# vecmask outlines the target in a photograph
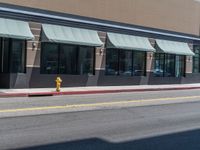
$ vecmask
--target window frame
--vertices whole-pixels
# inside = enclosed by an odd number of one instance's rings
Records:
[[[121,76],[133,76],[133,59],[134,53],[132,51],[128,50],[119,50],[118,53],[118,75]],[[126,53],[127,52],[131,54],[131,75],[122,75],[124,74],[119,71],[121,71],[121,67],[123,60],[122,62],[122,57],[120,56],[123,56],[122,53]],[[126,58],[125,59],[126,61]]]
[[[1,59],[0,66],[1,64],[0,68],[0,72],[1,74],[4,73],[23,73],[25,74],[27,70],[26,65],[27,67],[27,41],[25,40],[9,38],[0,37],[1,44],[0,49],[0,55]],[[23,57],[22,63],[21,61],[22,69],[24,71],[16,71],[16,72],[11,70],[12,67],[10,66],[12,65],[11,62],[13,55],[12,57],[13,51],[12,53],[13,49],[13,41],[21,42],[19,43],[22,44],[21,51],[21,53]],[[6,49],[5,51],[5,41],[9,42],[8,43],[7,51]],[[6,50],[7,52],[7,59],[3,57],[5,57],[5,52]],[[5,68],[4,64],[6,63],[7,64],[6,69],[3,68]],[[6,62],[3,60],[8,60]]]
[[[158,56],[159,64],[162,60],[163,62],[163,72],[161,76],[156,76],[154,72],[153,75],[154,73],[154,77],[173,77],[178,78],[187,76],[186,75],[186,56],[182,55],[173,54],[161,53],[155,53],[154,58],[154,71],[155,69],[155,63],[156,59],[155,55],[158,55],[159,57]],[[166,57],[170,55],[173,55],[174,59],[174,63],[175,62],[173,67],[174,71],[174,75],[172,76],[166,76],[166,63],[167,65],[166,61],[167,61]],[[183,74],[177,77],[176,76],[176,66],[177,62],[176,60],[177,56],[182,57],[183,57],[183,73],[180,74]],[[163,59],[164,60],[160,59],[162,54],[163,55]]]
[[[9,39],[9,44],[10,42],[9,47],[9,64],[10,62],[9,67],[9,73],[26,73],[26,68],[27,54],[27,44],[26,40],[14,39]],[[23,71],[21,72],[15,72],[11,70],[12,66],[11,62],[13,55],[12,56],[13,52],[12,50],[13,46],[13,41],[21,42],[23,42],[19,44],[22,44],[22,50],[21,48],[22,52],[22,56],[23,54],[24,56],[23,60],[24,58],[24,65],[21,67],[23,67]],[[23,53],[24,51],[24,54]]]
[[[200,45],[194,45],[193,48],[195,54],[193,57],[192,61],[193,60],[192,66],[193,65],[192,69],[192,73],[200,73],[200,49]],[[197,72],[193,71],[196,69],[194,69],[195,65],[195,55],[196,55],[195,50],[196,47],[199,47],[199,48],[198,52],[199,50],[198,54],[198,58],[196,57],[198,60],[198,71]]]
[[[106,57],[105,61],[106,60],[105,64],[107,65],[108,60],[107,62],[108,58],[109,60],[107,53],[107,51],[112,50],[116,50],[117,52],[116,51],[117,55],[117,59],[118,59],[116,63],[118,65],[117,68],[117,74],[108,74],[106,69],[105,71],[105,75],[108,76],[116,76],[131,77],[137,77],[146,76],[147,72],[146,68],[147,69],[146,63],[147,65],[147,52],[143,51],[132,50],[128,50],[115,48],[107,48],[106,51]],[[131,53],[131,75],[129,76],[124,75],[120,74],[120,57],[121,51],[130,51]],[[144,72],[140,75],[134,75],[133,69],[135,68],[133,68],[134,64],[134,55],[135,53],[139,53],[139,52],[143,54],[144,59],[143,61],[143,65],[144,69],[143,67]],[[107,68],[108,67],[104,68],[107,69]]]
[[[92,49],[92,54],[93,52],[92,58],[93,56],[93,60],[92,64],[93,62],[92,73],[91,75],[95,75],[96,61],[96,47],[92,46],[77,45],[76,44],[77,50],[77,58],[80,56],[78,56],[80,52],[80,49],[81,47],[86,48],[88,47]],[[78,72],[78,62],[79,64],[78,60],[78,58],[76,62],[77,64],[76,63],[77,67],[76,70],[77,68],[76,72]],[[80,75],[82,74],[78,74],[76,75]],[[85,75],[87,74],[83,74],[81,75]],[[68,45],[70,44],[65,44]],[[87,75],[89,74],[88,72]]]
[[[41,52],[40,61],[41,59],[40,64],[40,74],[44,74],[53,75],[57,74],[62,75],[87,75],[90,73],[86,74],[78,74],[78,66],[77,66],[79,62],[78,57],[80,56],[78,56],[80,52],[80,48],[82,47],[86,47],[86,48],[88,47],[92,49],[92,53],[93,61],[92,60],[93,65],[91,75],[95,75],[96,59],[96,47],[91,46],[77,45],[70,44],[58,43],[46,42],[42,42],[41,45]],[[76,67],[75,74],[69,73],[60,73],[61,56],[61,47],[63,46],[71,46],[75,48],[76,50],[76,61],[75,59]],[[44,63],[44,59],[43,54],[44,56],[44,50],[45,44],[49,44],[56,45],[58,46],[58,50],[57,55],[58,53],[57,64],[58,62],[57,66],[57,70],[56,73],[47,73],[42,70],[42,67]]]
[[[41,65],[45,63],[43,63],[44,61],[44,57],[43,56],[45,52],[44,51],[45,44],[50,44],[51,45],[52,44],[57,45],[58,49],[59,52],[59,45],[56,43],[47,42],[43,42],[41,43],[41,47],[40,60],[40,74],[58,74],[56,73],[44,73],[42,67],[44,65]],[[58,68],[59,63],[57,59],[57,70],[56,68],[57,71],[55,72],[59,72],[58,71],[59,66]]]

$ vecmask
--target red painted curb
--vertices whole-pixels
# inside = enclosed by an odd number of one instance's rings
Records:
[[[148,89],[126,89],[122,90],[124,89],[116,90],[104,90],[88,91],[79,91],[63,92],[58,92],[60,93],[54,92],[53,95],[74,95],[89,94],[95,94],[110,93],[114,93],[129,92],[139,92],[154,91],[158,91],[173,90],[184,90],[189,89],[187,90],[196,89],[200,89],[200,87],[181,87],[177,88],[162,88],[150,89],[152,88]]]
[[[157,91],[174,90],[183,90],[200,89],[200,87],[174,87],[170,88],[157,88],[151,89],[153,88],[139,89],[127,89],[111,90],[99,90],[83,91],[69,91],[59,92],[41,92],[25,93],[2,93],[0,94],[0,98],[13,97],[26,97],[43,96],[50,96],[67,95],[74,95],[91,94],[98,94],[109,93],[113,93],[130,92],[142,92],[153,91]]]
[[[0,98],[4,98],[13,97],[28,97],[28,94],[26,93],[1,93],[0,96]]]

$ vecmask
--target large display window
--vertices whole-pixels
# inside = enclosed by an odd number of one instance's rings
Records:
[[[0,72],[3,73],[25,73],[26,71],[26,41],[24,40],[11,39],[5,38],[0,38]]]
[[[146,71],[146,52],[135,51],[131,50],[110,49],[107,49],[106,52],[106,75],[111,75],[130,76],[141,76],[145,75]]]
[[[95,57],[95,47],[81,46],[63,44],[46,43],[42,43],[41,63],[41,73],[44,74],[62,74],[81,75],[87,74],[90,75],[94,75],[94,69],[95,65],[94,61]]]

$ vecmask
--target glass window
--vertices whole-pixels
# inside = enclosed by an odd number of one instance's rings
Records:
[[[120,61],[119,66],[119,74],[122,75],[127,76],[131,76],[132,74],[132,51],[122,50],[121,49],[119,57]]]
[[[199,45],[195,45],[194,48],[195,57],[194,55],[193,58],[193,72],[195,73],[199,73],[200,71],[200,46]]]
[[[118,75],[119,65],[119,60],[118,56],[119,52],[117,49],[107,49],[106,52],[106,74],[109,75]]]
[[[176,74],[175,75],[176,77],[185,76],[185,56],[176,56],[176,67],[175,71],[176,69]]]
[[[25,71],[25,53],[26,55],[25,50],[25,42],[20,40],[12,40],[11,54],[10,63],[10,71],[13,73],[24,73]]]
[[[107,49],[106,52],[106,75],[113,75],[132,76],[138,76],[145,75],[146,71],[146,53],[144,52],[135,51],[131,50],[125,50],[111,49]]]
[[[135,52],[137,51],[133,52],[133,75],[138,76],[145,75],[146,71],[146,53],[144,52]]]
[[[167,77],[177,77],[184,76],[185,74],[185,56],[184,56],[169,54],[156,53],[155,55],[154,68],[154,76]]]
[[[164,76],[168,77],[172,77],[175,76],[175,55],[165,54],[165,64],[164,69],[165,67]],[[176,66],[178,63],[177,61]]]
[[[78,74],[82,74],[80,75],[86,74],[90,74],[90,75],[94,74],[94,53],[95,51],[93,47],[80,47],[79,49],[78,62],[77,71],[78,69]]]
[[[68,74],[77,75],[90,74],[94,74],[94,55],[95,49],[92,47],[86,47],[62,44],[43,43],[42,49],[42,53],[41,58],[42,58],[41,65],[41,73],[52,74]]]
[[[2,45],[3,47],[2,42],[2,38],[0,38],[0,72],[3,72],[3,53],[2,55],[3,52]]]
[[[58,46],[57,44],[45,43],[42,46],[41,65],[42,63],[41,68],[41,72],[43,73],[50,74],[54,74],[58,73]]]
[[[77,53],[78,47],[74,46],[66,45],[61,45],[60,54],[59,69],[59,73],[62,74],[77,74]]]
[[[0,64],[0,72],[3,73],[25,73],[26,63],[26,41],[20,40],[11,39],[5,38],[0,38],[0,61],[1,59]]]
[[[10,52],[9,47],[9,42],[10,40],[6,38],[7,39],[3,39],[2,42],[2,66],[1,64],[2,68],[1,71],[4,73],[9,73],[9,68],[10,70],[9,64],[10,66],[9,60],[10,62],[9,54],[9,50]]]
[[[160,76],[164,76],[164,54],[156,53],[155,52],[154,59],[155,59],[154,64],[154,75],[159,77]]]

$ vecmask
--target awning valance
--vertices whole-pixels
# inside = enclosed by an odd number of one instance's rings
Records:
[[[184,55],[193,56],[194,54],[189,47],[187,43],[182,42],[178,42],[165,40],[156,40],[156,43],[158,47],[158,51],[160,51],[164,53],[175,54],[180,55]]]
[[[11,38],[20,39],[29,40],[34,39],[34,37],[29,27],[29,26],[28,22],[21,21],[15,20],[10,19],[0,18],[0,37]]]
[[[155,51],[155,50],[151,45],[148,39],[149,38],[136,36],[130,35],[121,34],[115,33],[109,33],[107,34],[108,38],[107,48],[112,48],[125,49],[130,50],[147,51]]]
[[[76,28],[64,26],[54,25],[46,24],[42,24],[43,33],[42,40],[44,42],[53,42],[69,44],[77,45],[94,46],[102,46],[103,43],[101,41],[98,35],[97,31],[90,30],[86,29]]]

